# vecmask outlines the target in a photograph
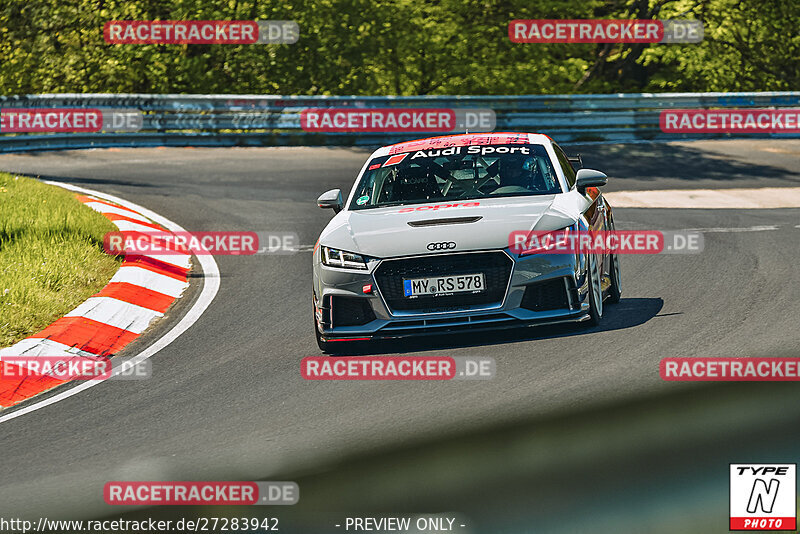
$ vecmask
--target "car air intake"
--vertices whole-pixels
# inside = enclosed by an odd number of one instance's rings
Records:
[[[332,296],[331,301],[332,327],[363,325],[375,320],[375,316],[367,298],[360,298],[337,296]]]
[[[447,218],[431,219],[407,222],[408,225],[414,227],[423,227],[456,224],[466,224],[476,222],[482,219],[482,216],[472,216],[470,217],[459,217]]]
[[[512,261],[504,252],[480,252],[476,253],[454,253],[430,255],[390,260],[384,260],[376,270],[375,277],[379,288],[389,308],[394,311],[416,311],[420,313],[455,311],[500,305],[504,300],[512,267]],[[403,280],[428,277],[450,276],[483,272],[487,289],[479,293],[456,293],[448,295],[421,295],[414,298],[404,297]]]
[[[569,309],[569,300],[567,295],[565,283],[563,278],[555,279],[528,285],[523,296],[521,307],[533,311],[545,311],[561,309]]]

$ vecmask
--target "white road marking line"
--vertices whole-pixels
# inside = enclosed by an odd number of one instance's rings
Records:
[[[757,149],[766,152],[774,153],[793,154],[800,154],[800,152],[796,151],[773,147],[762,147]]]
[[[764,231],[772,231],[781,229],[782,225],[759,225],[747,227],[717,227],[695,228],[680,228],[674,229],[654,228],[650,225],[640,223],[631,221],[618,221],[616,225],[617,230],[657,230],[665,232],[694,232],[717,233],[755,232]],[[794,228],[800,228],[799,224]]]
[[[625,191],[605,193],[604,197],[608,199],[613,208],[680,208],[703,209],[757,209],[796,208],[800,207],[800,187],[790,187],[778,188],[770,187],[765,188],[669,190]]]
[[[738,227],[727,228],[723,227],[711,228],[695,228],[683,229],[680,231],[691,231],[707,233],[728,233],[749,232],[772,231],[780,229],[779,225],[761,225],[763,226],[742,227]]]
[[[67,317],[82,317],[111,326],[140,334],[145,331],[152,321],[164,315],[163,313],[113,298],[105,297],[91,297],[64,316]]]
[[[291,250],[294,252],[306,252],[313,251],[315,245],[297,245]]]
[[[133,366],[149,358],[167,346],[195,323],[209,306],[217,294],[220,284],[220,275],[218,267],[212,255],[200,255],[198,259],[204,275],[203,280],[203,287],[198,298],[189,310],[176,325],[154,343],[130,359],[130,365]],[[115,196],[102,193],[69,184],[65,184],[54,182],[44,182],[85,194],[89,194],[121,205],[137,211],[145,215],[157,223],[174,232],[181,232],[185,231],[181,226],[154,212],[138,205]],[[28,405],[5,415],[0,416],[0,423],[22,416],[58,402],[104,382],[106,379],[86,381],[40,401]],[[118,368],[111,376],[118,374],[123,371]]]
[[[180,296],[189,284],[174,278],[154,272],[144,268],[133,266],[122,266],[112,278],[109,282],[122,282],[145,287],[154,291],[171,296],[176,298]]]

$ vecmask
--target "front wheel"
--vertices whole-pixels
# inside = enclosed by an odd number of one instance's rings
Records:
[[[608,292],[610,303],[619,303],[621,296],[621,277],[620,272],[619,259],[617,255],[610,255],[610,267],[609,271],[610,281],[610,286]]]
[[[598,326],[601,321],[603,313],[603,297],[601,283],[601,278],[600,265],[598,260],[592,256],[589,261],[588,279],[589,293],[588,297],[590,306],[589,311],[590,318],[588,323],[593,326]]]
[[[323,352],[327,353],[329,350],[329,343],[324,340],[323,339],[319,331],[317,324],[316,317],[314,317],[314,328],[316,340],[319,349]]]
[[[334,356],[340,354],[345,354],[353,351],[353,342],[341,342],[343,341],[329,342],[324,340],[320,332],[318,327],[315,313],[312,313],[314,331],[317,344],[319,349],[324,353]]]
[[[322,337],[319,328],[316,315],[316,309],[313,298],[312,300],[312,312],[313,326],[315,334],[316,341],[319,349],[323,352],[328,353],[330,350],[330,343],[325,341]]]

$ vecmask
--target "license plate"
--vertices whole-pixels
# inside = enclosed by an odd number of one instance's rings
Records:
[[[416,297],[422,295],[448,295],[458,293],[477,293],[485,291],[485,282],[483,273],[461,275],[405,279],[403,281],[405,297]]]

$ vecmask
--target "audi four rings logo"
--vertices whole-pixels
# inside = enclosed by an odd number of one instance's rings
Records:
[[[452,249],[456,248],[456,242],[439,242],[437,243],[429,243],[426,248],[431,251]]]

